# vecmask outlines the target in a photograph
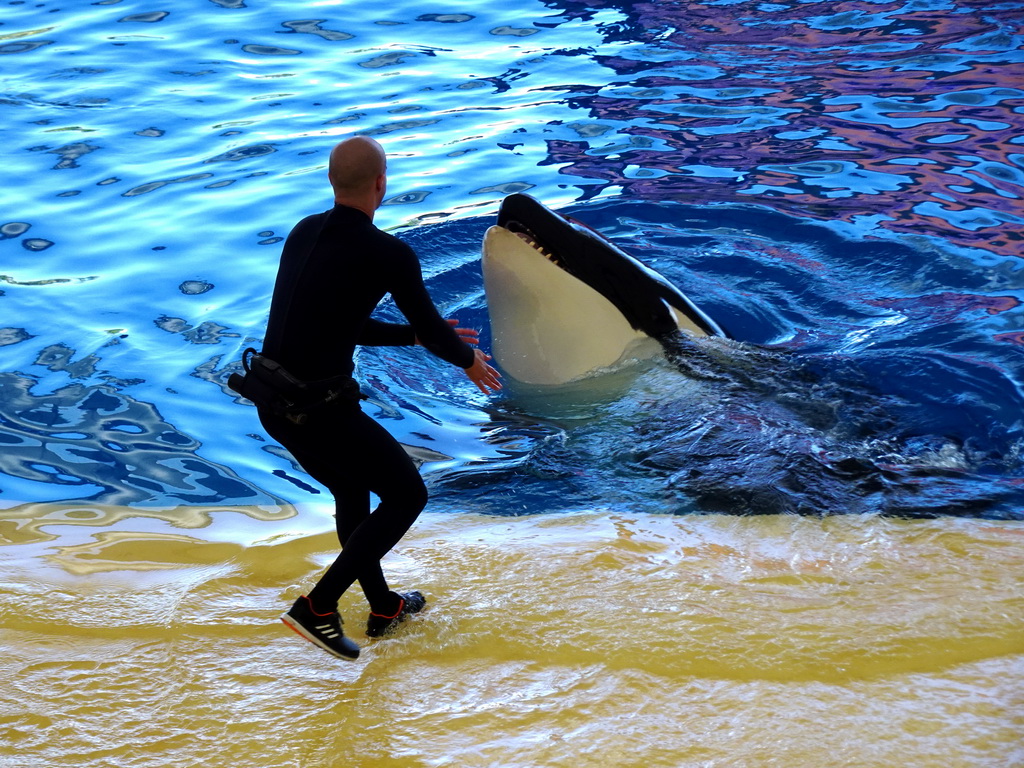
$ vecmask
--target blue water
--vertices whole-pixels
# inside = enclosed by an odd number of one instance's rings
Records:
[[[276,507],[326,496],[262,431],[252,409],[225,387],[244,347],[260,344],[281,242],[297,219],[331,205],[324,164],[332,143],[355,132],[375,136],[389,153],[389,194],[377,222],[417,247],[435,301],[464,324],[489,329],[479,267],[480,239],[504,194],[522,190],[573,214],[670,278],[742,343],[702,349],[696,378],[651,360],[557,392],[511,386],[498,398],[483,397],[460,373],[416,350],[363,350],[358,363],[371,414],[420,453],[437,509],[512,514],[594,508],[660,512],[947,514],[1024,519],[1024,312],[1024,205],[1024,3],[975,1],[626,3],[613,1],[372,5],[234,0],[157,4],[103,0],[94,3],[4,2],[0,7],[0,105],[3,154],[0,221],[0,503],[79,502],[140,507],[199,505]]]

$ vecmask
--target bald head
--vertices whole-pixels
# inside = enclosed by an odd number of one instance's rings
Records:
[[[386,171],[386,160],[384,151],[380,144],[371,138],[363,136],[355,136],[341,142],[334,147],[330,156],[328,173],[330,182],[338,200],[364,197],[375,192],[378,181],[383,179]]]

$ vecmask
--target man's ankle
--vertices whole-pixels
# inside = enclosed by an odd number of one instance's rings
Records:
[[[314,614],[321,616],[326,616],[337,612],[337,601],[327,601],[326,603],[317,599],[315,595],[311,594],[306,596],[310,609]]]
[[[395,618],[400,613],[404,603],[404,599],[398,594],[394,592],[389,592],[383,603],[375,604],[371,604],[371,614],[383,618]]]

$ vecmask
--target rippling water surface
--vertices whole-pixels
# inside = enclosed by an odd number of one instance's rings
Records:
[[[4,2],[0,7],[0,152],[0,557],[4,561],[0,761],[12,765],[693,765],[1024,765],[1024,596],[1021,592],[1024,236],[1024,4],[943,1],[621,3],[602,0],[380,7],[338,2]],[[503,195],[522,190],[583,220],[673,280],[738,340],[701,346],[692,365],[714,379],[688,377],[658,359],[556,390],[511,386],[496,399],[414,350],[363,350],[358,365],[372,414],[415,450],[434,495],[431,511],[387,563],[397,582],[424,588],[433,604],[397,638],[368,645],[365,664],[344,666],[295,642],[274,619],[333,554],[329,498],[263,433],[251,408],[224,385],[244,346],[260,344],[281,241],[299,217],[330,206],[324,163],[331,144],[355,132],[376,136],[389,152],[390,194],[377,221],[418,248],[431,292],[445,312],[488,333],[478,243]],[[364,608],[355,594],[344,611],[355,633]]]

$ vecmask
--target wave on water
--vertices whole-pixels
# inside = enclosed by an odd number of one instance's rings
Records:
[[[662,270],[743,341],[701,340],[690,345],[679,364],[635,362],[616,372],[559,389],[517,386],[491,410],[491,419],[503,425],[488,438],[520,452],[515,463],[503,458],[445,474],[444,488],[474,487],[481,510],[507,496],[511,487],[542,495],[533,504],[585,506],[610,501],[650,511],[819,514],[878,512],[907,516],[946,514],[1019,517],[1021,510],[1022,399],[1017,351],[991,338],[990,324],[997,313],[1018,311],[1016,300],[986,295],[974,265],[945,253],[919,252],[907,246],[845,240],[820,227],[788,227],[784,218],[740,208],[703,209],[629,202],[580,206],[571,213],[596,228],[615,232],[621,243]],[[928,283],[930,270],[980,293],[951,295]],[[904,274],[916,275],[918,295],[890,295]],[[770,305],[759,297],[768,291],[780,300]]]
[[[973,262],[956,253],[922,252],[905,245],[843,239],[830,231],[746,207],[703,208],[624,201],[579,205],[571,213],[617,240],[678,283],[741,342],[699,341],[688,350],[683,371],[666,361],[628,361],[621,369],[560,389],[513,386],[491,403],[471,396],[444,365],[411,351],[366,349],[359,358],[359,374],[374,397],[366,407],[430,461],[423,467],[441,505],[506,515],[615,503],[642,511],[823,514],[877,512],[907,516],[956,515],[1020,517],[1024,506],[1021,415],[1024,411],[1016,349],[993,339],[992,325],[1018,309],[1016,301],[987,290]],[[36,363],[78,379],[101,378],[105,383],[70,383],[49,394],[33,394],[34,379],[5,373],[0,391],[7,416],[1,430],[4,474],[48,489],[51,499],[134,505],[169,503],[275,505],[292,493],[318,493],[284,451],[252,434],[242,471],[198,456],[199,443],[167,422],[153,405],[134,399],[103,373],[103,350],[73,362],[74,349],[46,349]],[[435,298],[465,322],[486,327],[487,319],[474,262],[486,220],[470,219],[416,228],[405,238],[423,252],[443,246],[459,265],[429,278]],[[220,353],[190,373],[215,395],[209,408],[241,422],[250,411],[225,385],[236,365]],[[217,340],[217,333],[163,319],[164,326],[198,344]],[[288,483],[284,494],[267,492],[260,472]],[[933,275],[957,282],[963,293],[952,294]],[[896,291],[912,275],[916,292]]]
[[[614,502],[640,511],[1023,516],[1022,425],[1021,120],[1019,4],[978,2],[782,4],[714,0],[689,4],[546,0],[510,14],[498,4],[474,3],[451,14],[409,5],[385,15],[367,7],[305,18],[275,5],[218,0],[189,10],[153,11],[110,1],[72,9],[53,2],[7,4],[0,31],[1,85],[9,173],[25,182],[0,188],[3,319],[0,323],[0,501],[9,506],[31,501],[170,507],[187,504],[272,507],[324,499],[324,493],[261,430],[250,407],[224,386],[244,347],[260,343],[280,245],[292,222],[325,204],[324,153],[338,137],[358,132],[380,138],[390,153],[392,191],[378,219],[420,251],[431,292],[447,314],[488,330],[478,268],[479,240],[499,199],[524,190],[579,217],[673,280],[740,341],[738,345],[694,344],[688,377],[660,362],[642,362],[559,393],[514,388],[490,402],[438,363],[406,351],[363,350],[359,364],[371,412],[417,452],[441,508],[516,515]]]

